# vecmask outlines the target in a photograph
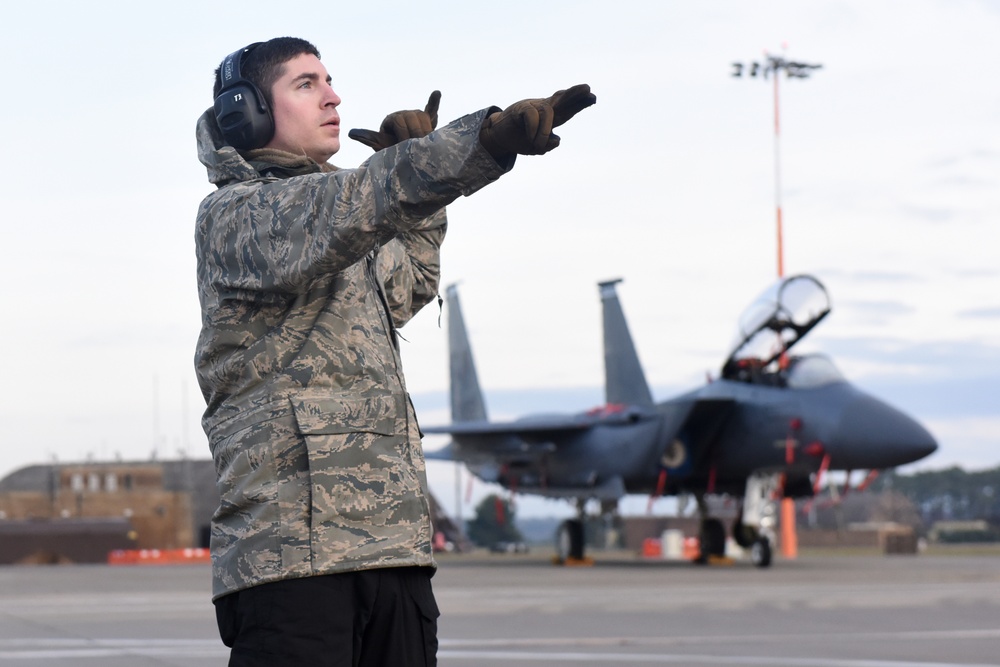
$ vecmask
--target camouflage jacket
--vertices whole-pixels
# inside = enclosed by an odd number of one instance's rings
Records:
[[[211,109],[198,120],[198,155],[218,189],[205,198],[198,209],[196,235],[197,275],[203,322],[194,364],[208,406],[202,421],[214,458],[222,502],[212,521],[213,597],[269,581],[377,567],[433,564],[425,468],[416,420],[403,380],[395,330],[437,294],[440,244],[445,232],[444,206],[496,180],[505,170],[478,143],[478,131],[487,110],[464,117],[428,136],[379,151],[359,168],[328,171],[306,159],[294,167],[244,158],[222,140]]]

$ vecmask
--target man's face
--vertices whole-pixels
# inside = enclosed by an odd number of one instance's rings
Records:
[[[331,80],[325,67],[317,57],[311,54],[301,54],[283,64],[283,72],[273,85],[272,91],[275,134],[266,147],[297,154],[305,154],[321,165],[340,149],[340,118],[336,107],[342,102],[330,85]]]

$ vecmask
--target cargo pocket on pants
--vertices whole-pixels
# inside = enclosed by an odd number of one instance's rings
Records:
[[[422,627],[425,665],[429,667],[436,665],[436,656],[438,648],[437,623],[440,613],[433,593],[429,568],[416,568],[406,580],[407,588],[420,614],[420,620]]]

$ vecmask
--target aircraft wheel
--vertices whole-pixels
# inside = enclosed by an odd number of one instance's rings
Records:
[[[707,561],[710,556],[715,556],[720,557],[725,555],[726,530],[723,524],[719,519],[713,518],[707,518],[702,521],[699,535],[700,543],[700,557],[703,561]]]
[[[761,536],[751,545],[750,556],[751,561],[756,567],[765,568],[770,566],[772,559],[772,550],[770,542],[767,537]]]
[[[736,544],[745,549],[750,548],[759,537],[759,531],[755,528],[744,524],[742,520],[742,514],[736,520],[732,528],[732,534]]]
[[[584,556],[584,533],[583,522],[579,520],[571,519],[562,522],[557,530],[556,539],[556,551],[559,562],[565,562],[571,559],[582,560]]]

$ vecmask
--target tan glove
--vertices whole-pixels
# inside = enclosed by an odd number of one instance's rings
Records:
[[[436,128],[438,117],[438,109],[441,95],[440,91],[433,91],[424,110],[411,110],[399,111],[389,114],[383,121],[378,132],[364,129],[351,129],[348,134],[349,137],[379,151],[407,139],[424,137]]]
[[[501,111],[489,115],[483,123],[479,136],[481,144],[497,159],[511,154],[538,155],[546,153],[559,145],[560,138],[552,133],[552,129],[563,124],[583,109],[596,103],[596,96],[590,92],[589,84],[580,84],[565,90],[558,91],[548,98],[522,100]]]

